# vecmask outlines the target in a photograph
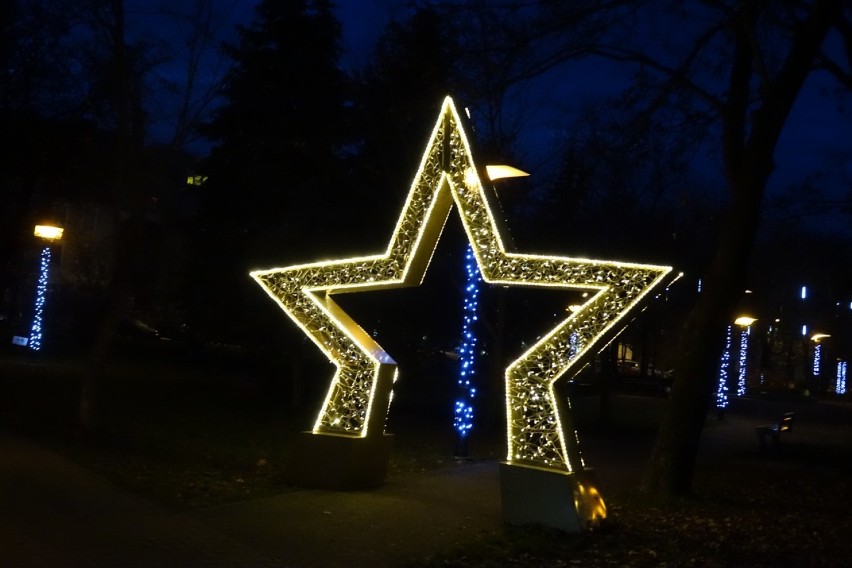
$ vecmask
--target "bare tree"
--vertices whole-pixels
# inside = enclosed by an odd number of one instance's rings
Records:
[[[167,122],[171,132],[169,143],[175,150],[182,150],[200,137],[197,126],[207,120],[221,89],[222,81],[230,67],[230,62],[223,52],[220,45],[229,27],[234,25],[229,10],[217,10],[213,0],[194,0],[161,8],[153,17],[170,22],[182,41],[175,43],[171,38],[161,37],[157,40],[164,43],[169,63],[153,70],[156,88],[151,90],[150,102],[160,120]]]
[[[682,326],[671,404],[659,434],[643,484],[645,492],[678,495],[691,492],[695,460],[709,402],[724,331],[745,287],[750,255],[757,234],[764,194],[775,167],[776,147],[807,79],[818,70],[827,72],[848,88],[852,58],[852,5],[840,0],[816,0],[812,2],[706,1],[650,2],[613,0],[609,2],[561,2],[542,0],[528,2],[501,2],[492,9],[514,10],[515,21],[504,22],[505,30],[493,36],[493,50],[522,50],[528,55],[506,80],[515,81],[537,77],[583,58],[603,64],[628,66],[635,71],[629,85],[635,96],[635,121],[624,130],[643,129],[653,121],[669,121],[675,137],[679,122],[702,126],[719,151],[719,182],[727,188],[725,212],[713,258],[703,273],[704,291]],[[827,40],[832,33],[844,47],[830,53]]]
[[[83,71],[79,77],[85,89],[81,111],[113,134],[115,143],[106,161],[110,164],[112,178],[106,201],[112,213],[114,228],[112,270],[104,307],[98,321],[90,351],[90,368],[82,383],[78,417],[83,428],[90,431],[96,427],[97,396],[115,334],[122,319],[128,317],[141,289],[152,286],[151,279],[154,245],[150,242],[146,216],[151,211],[160,182],[156,167],[147,148],[152,124],[159,122],[172,123],[171,146],[178,153],[190,141],[196,124],[210,108],[223,69],[217,67],[205,68],[205,59],[218,31],[211,0],[197,0],[189,13],[162,11],[151,12],[129,11],[127,0],[89,0],[76,5],[77,17],[82,27],[80,52]],[[175,47],[165,36],[150,36],[150,30],[168,34],[169,22],[186,31],[184,46]],[[164,71],[165,66],[175,61],[183,52],[185,67]],[[155,18],[160,25],[143,26],[145,18]],[[136,26],[148,31],[140,34]],[[166,104],[167,99],[178,103]]]
[[[805,81],[822,55],[821,51],[831,28],[850,16],[850,8],[838,0],[818,0],[812,4],[775,11],[758,2],[718,6],[719,20],[730,37],[732,48],[728,53],[727,84],[721,92],[713,94],[689,79],[687,65],[666,72],[671,81],[684,84],[692,96],[705,98],[718,111],[724,169],[730,200],[713,261],[707,270],[705,291],[683,325],[679,363],[669,411],[661,428],[643,484],[647,492],[681,495],[691,492],[696,455],[710,397],[724,330],[746,285],[750,254],[757,234],[764,193],[775,166],[774,155],[781,134]],[[775,36],[776,45],[759,42],[768,33]]]
[[[96,426],[96,403],[99,383],[103,378],[107,356],[119,322],[126,312],[133,293],[133,264],[141,244],[141,226],[144,209],[144,194],[139,177],[144,136],[144,121],[142,115],[140,76],[134,72],[131,51],[127,43],[125,5],[123,0],[93,0],[84,7],[89,9],[91,27],[95,40],[91,52],[91,95],[89,99],[98,115],[115,130],[115,145],[112,166],[113,181],[109,198],[116,233],[115,240],[112,277],[105,309],[98,323],[90,353],[90,368],[82,380],[78,419],[84,430],[93,430]]]

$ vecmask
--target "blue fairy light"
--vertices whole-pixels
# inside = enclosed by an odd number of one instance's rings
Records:
[[[727,407],[729,402],[728,397],[728,375],[730,366],[731,344],[732,326],[727,326],[725,345],[722,355],[720,365],[719,377],[716,396],[716,408],[723,409]]]
[[[818,378],[821,372],[822,344],[816,343],[814,347],[813,366],[812,365],[813,376]]]
[[[465,267],[466,281],[462,323],[462,341],[457,351],[460,357],[459,375],[457,382],[459,393],[454,410],[454,427],[459,438],[463,440],[467,437],[473,426],[474,410],[473,403],[476,393],[476,388],[471,382],[476,373],[475,366],[478,340],[473,325],[478,319],[477,315],[479,288],[482,281],[472,248],[468,244],[465,257]]]
[[[741,331],[740,340],[739,363],[737,383],[737,396],[744,396],[746,392],[746,379],[748,348],[748,340],[750,333],[750,325]]]
[[[51,256],[49,247],[44,247],[41,253],[40,270],[36,288],[36,292],[33,323],[32,324],[28,345],[31,349],[36,351],[40,350],[42,345],[43,325],[43,315],[47,289],[48,278],[50,259]]]

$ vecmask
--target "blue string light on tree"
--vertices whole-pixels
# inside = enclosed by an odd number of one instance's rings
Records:
[[[33,322],[28,342],[28,346],[33,350],[37,351],[41,349],[42,339],[42,334],[43,316],[45,300],[47,289],[49,267],[51,254],[49,247],[44,247],[41,253],[40,268],[36,291],[34,314]]]
[[[837,362],[836,381],[835,390],[838,395],[842,395],[846,394],[846,385],[847,363],[845,360],[838,360]]]
[[[718,383],[716,397],[716,406],[719,411],[723,410],[727,407],[729,402],[728,397],[728,376],[730,365],[732,326],[727,326],[725,345],[721,359]]]
[[[476,395],[476,385],[474,379],[476,372],[476,360],[478,345],[475,327],[478,320],[478,301],[480,286],[482,281],[477,263],[472,248],[468,244],[465,256],[465,273],[466,277],[464,293],[462,336],[460,345],[458,349],[460,367],[457,382],[459,394],[454,406],[454,426],[457,437],[456,455],[460,457],[466,457],[468,452],[467,442],[469,434],[473,426],[474,410],[473,401]]]
[[[814,347],[813,363],[812,368],[814,378],[819,378],[821,371],[822,347],[821,343],[816,343]]]
[[[741,330],[740,337],[739,364],[737,382],[737,396],[743,397],[746,392],[746,376],[748,357],[748,341],[750,333],[750,326],[747,326]]]

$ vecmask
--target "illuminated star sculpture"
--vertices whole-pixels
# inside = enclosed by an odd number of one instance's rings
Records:
[[[575,431],[570,426],[570,412],[558,398],[553,385],[564,375],[572,376],[628,322],[624,318],[656,287],[666,281],[671,267],[514,253],[507,251],[488,201],[460,119],[451,97],[446,97],[386,251],[381,254],[256,271],[250,274],[331,360],[337,368],[313,429],[314,434],[366,439],[383,431],[396,369],[395,361],[333,301],[333,295],[420,285],[454,202],[457,207],[484,281],[504,286],[544,287],[588,292],[588,300],[508,366],[505,372],[509,464],[564,473],[580,472],[584,467]]]

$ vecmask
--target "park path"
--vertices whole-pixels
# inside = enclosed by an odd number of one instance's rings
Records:
[[[173,512],[123,492],[110,483],[29,440],[0,431],[0,568],[18,568],[299,567],[384,567],[416,562],[504,532],[500,506],[498,464],[494,461],[451,462],[437,470],[388,476],[387,484],[371,491],[339,492],[295,489],[279,495],[191,511]],[[583,437],[586,462],[595,468],[598,484],[605,498],[630,492],[638,484],[653,437],[651,436]],[[789,407],[788,403],[763,404],[744,413],[732,410],[721,422],[709,417],[699,459],[706,464],[721,463],[728,458],[760,459],[753,426]],[[852,446],[852,410],[848,405],[799,405],[801,419],[791,440],[800,445],[822,448],[826,440]],[[638,399],[631,402],[648,406],[642,411],[658,411],[662,401]]]
[[[86,568],[199,567],[280,566],[238,541],[195,521],[179,515],[174,515],[119,490],[111,484],[25,439],[0,432],[0,565],[4,568]]]
[[[0,432],[0,567],[5,568],[80,568],[233,567],[391,566],[408,561],[422,560],[476,538],[485,537],[502,529],[496,462],[464,463],[441,470],[396,478],[377,490],[357,492],[298,490],[275,496],[190,512],[172,513],[124,492],[108,482],[28,440]]]
[[[494,462],[454,464],[440,470],[392,478],[380,488],[368,491],[338,492],[307,490],[292,492],[272,497],[196,511],[192,517],[233,536],[244,542],[300,567],[345,566],[350,567],[383,567],[424,561],[441,552],[449,552],[480,539],[486,539],[502,531],[498,476],[498,465]]]

